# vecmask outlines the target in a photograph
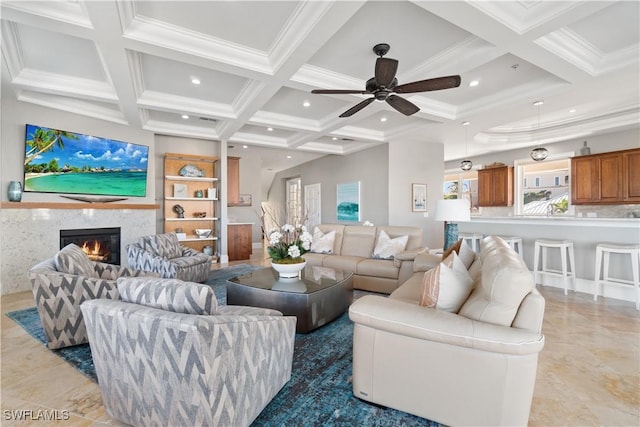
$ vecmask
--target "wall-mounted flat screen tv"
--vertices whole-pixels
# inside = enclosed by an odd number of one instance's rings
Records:
[[[25,142],[24,181],[24,191],[32,192],[144,197],[146,193],[147,175],[148,147],[109,139],[27,124]]]

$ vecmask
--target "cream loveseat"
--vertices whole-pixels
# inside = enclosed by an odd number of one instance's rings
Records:
[[[538,356],[544,345],[544,337],[541,333],[545,302],[535,287],[532,275],[520,257],[501,238],[490,236],[483,240],[480,252],[468,270],[474,288],[457,313],[421,306],[422,284],[425,273],[420,270],[387,298],[371,295],[362,297],[352,304],[348,313],[354,322],[353,365],[353,393],[358,398],[393,408],[448,425],[527,425],[536,376]],[[425,255],[415,260],[418,268],[425,262],[429,257]]]
[[[321,224],[316,227],[325,235],[335,231],[335,238],[330,253],[321,253],[307,252],[303,256],[309,265],[326,267],[353,272],[353,288],[370,291],[389,294],[414,274],[413,267],[415,257],[426,250],[423,246],[423,232],[421,228],[401,226],[354,226],[338,224]],[[373,258],[374,250],[378,242],[381,230],[393,239],[404,236],[408,236],[405,248],[391,259],[385,259]]]

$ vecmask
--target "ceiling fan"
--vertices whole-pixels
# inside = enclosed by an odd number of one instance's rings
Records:
[[[384,43],[373,46],[373,51],[377,56],[375,68],[375,76],[367,80],[364,91],[360,90],[347,90],[315,89],[310,92],[317,94],[372,94],[373,96],[357,104],[338,116],[342,118],[351,116],[376,100],[385,101],[393,108],[407,116],[415,113],[420,110],[416,105],[401,97],[395,93],[416,93],[454,88],[460,86],[461,80],[459,75],[441,77],[417,81],[399,85],[396,76],[398,60],[384,57],[390,48],[389,44]]]

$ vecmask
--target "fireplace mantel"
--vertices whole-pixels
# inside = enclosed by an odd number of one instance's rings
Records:
[[[8,294],[32,289],[27,274],[29,269],[38,263],[51,258],[60,250],[60,230],[72,228],[102,228],[121,227],[121,235],[120,260],[122,265],[127,266],[126,245],[137,241],[141,236],[157,234],[159,207],[153,204],[96,203],[9,202],[5,201],[0,204],[1,209],[0,220],[0,251],[3,255],[0,259],[0,294]]]
[[[53,202],[12,202],[4,201],[0,203],[0,209],[117,209],[121,210],[132,209],[143,209],[158,210],[161,206],[157,204],[136,204],[114,203],[75,203]]]

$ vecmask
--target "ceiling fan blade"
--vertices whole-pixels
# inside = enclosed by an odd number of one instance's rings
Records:
[[[375,79],[378,86],[388,88],[394,80],[397,70],[398,65],[398,61],[394,59],[388,58],[377,58],[375,68]]]
[[[409,116],[419,111],[419,107],[403,98],[396,95],[391,95],[386,98],[386,102],[398,111],[407,116]]]
[[[365,107],[375,100],[375,96],[370,98],[366,99],[343,113],[338,117],[342,118],[351,116]]]
[[[461,79],[459,75],[454,75],[452,76],[448,76],[417,81],[396,86],[394,90],[397,93],[410,93],[423,92],[447,89],[458,87],[461,83]]]
[[[370,93],[370,92],[359,90],[342,90],[322,89],[315,89],[311,91],[311,93],[316,94],[366,94]]]

